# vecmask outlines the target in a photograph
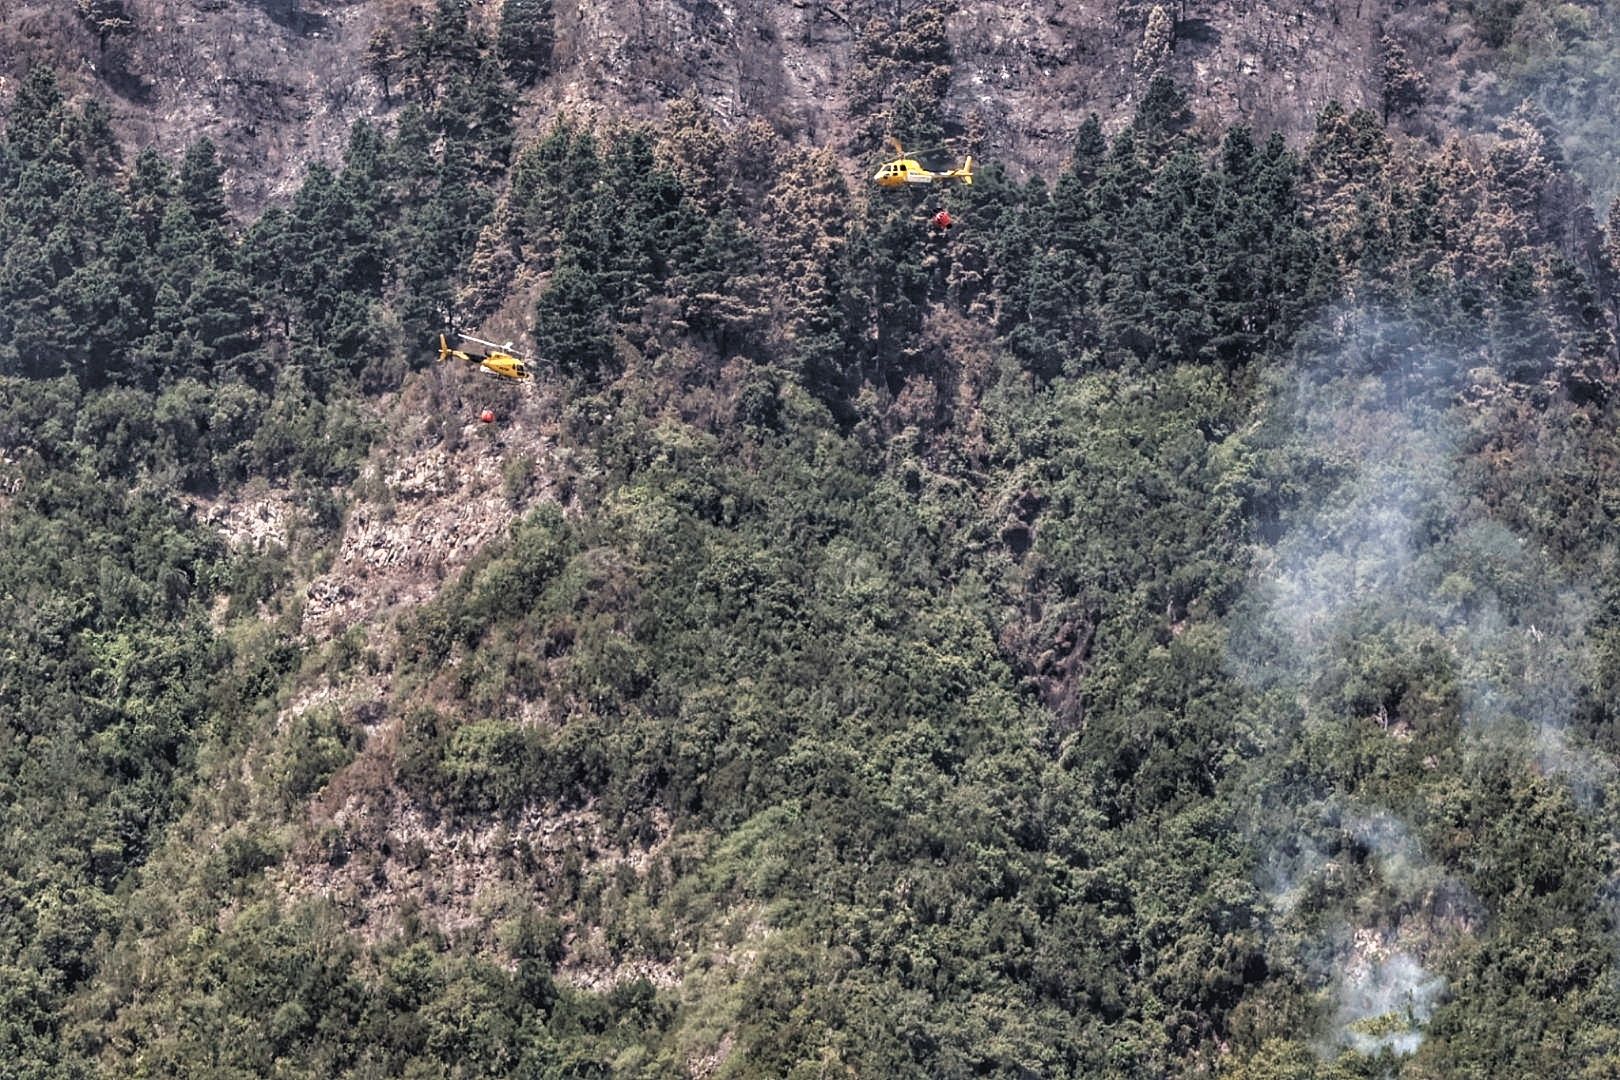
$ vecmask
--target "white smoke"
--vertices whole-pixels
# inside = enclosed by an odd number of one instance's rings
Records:
[[[1445,981],[1427,970],[1412,954],[1401,950],[1382,956],[1375,946],[1352,957],[1337,986],[1338,1008],[1334,1021],[1342,1043],[1366,1055],[1386,1050],[1401,1055],[1415,1053],[1422,1041],[1422,1025],[1426,1024],[1445,989]]]
[[[1420,726],[1479,745],[1510,746],[1588,799],[1613,777],[1614,764],[1590,748],[1573,746],[1568,728],[1581,680],[1591,603],[1586,590],[1565,579],[1545,553],[1492,518],[1461,474],[1464,432],[1455,409],[1403,402],[1379,380],[1335,378],[1295,388],[1293,438],[1284,446],[1296,474],[1302,461],[1319,482],[1300,502],[1311,507],[1259,553],[1249,595],[1256,607],[1233,627],[1229,657],[1232,670],[1281,715],[1296,714],[1307,732],[1374,722],[1388,739],[1411,740]],[[1263,850],[1258,883],[1273,904],[1280,940],[1292,941],[1296,963],[1332,1000],[1330,1046],[1366,1053],[1412,1054],[1447,984],[1434,967],[1449,938],[1472,931],[1482,914],[1468,887],[1429,861],[1406,822],[1386,808],[1353,805],[1334,792],[1332,781],[1295,778],[1288,794],[1272,793],[1254,831]],[[1279,731],[1276,746],[1289,746],[1287,731]]]
[[[1261,868],[1259,886],[1277,912],[1284,918],[1291,917],[1313,888],[1320,885],[1331,866],[1331,856],[1305,834],[1293,838],[1287,849],[1272,851]]]
[[[1361,686],[1386,654],[1392,673],[1403,667],[1401,654],[1428,649],[1424,664],[1442,667],[1455,689],[1457,715],[1471,735],[1537,746],[1542,768],[1568,776],[1577,787],[1599,783],[1613,765],[1590,766],[1590,754],[1569,753],[1567,728],[1583,678],[1592,598],[1585,586],[1568,581],[1545,553],[1474,504],[1459,473],[1461,434],[1455,415],[1421,406],[1392,407],[1369,381],[1297,389],[1295,453],[1331,479],[1313,512],[1260,554],[1251,595],[1263,598],[1259,610],[1235,629],[1229,661],[1239,677],[1256,690],[1287,689],[1299,695],[1309,721],[1322,711],[1324,693],[1349,679],[1340,698],[1368,699],[1364,717],[1328,716],[1330,723],[1376,718],[1388,730],[1406,718],[1389,713],[1396,700],[1371,700],[1379,689],[1396,698],[1400,687]]]

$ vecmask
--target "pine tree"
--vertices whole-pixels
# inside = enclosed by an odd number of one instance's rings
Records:
[[[163,214],[174,192],[174,176],[168,165],[155,150],[146,147],[138,156],[126,182],[125,197],[133,218],[141,229],[149,247],[156,247]]]
[[[1494,279],[1506,270],[1509,250],[1504,246],[1499,204],[1486,189],[1485,182],[1460,139],[1447,140],[1436,166],[1440,197],[1437,213],[1444,254],[1453,279],[1461,281]]]
[[[594,380],[605,374],[612,357],[612,327],[606,313],[608,306],[599,277],[572,260],[566,259],[560,262],[538,304],[535,335],[537,347],[543,357],[563,372]]]
[[[865,205],[858,227],[852,231],[847,249],[846,295],[850,302],[849,316],[857,357],[867,378],[894,391],[914,369],[919,356],[922,321],[934,279],[933,266],[915,257],[917,223],[909,206],[890,200],[871,200]]]
[[[603,180],[605,163],[594,133],[559,121],[540,143],[526,151],[514,172],[512,197],[513,219],[527,258],[535,261],[543,268],[549,266],[564,244],[570,218],[578,223],[589,219]],[[588,236],[576,236],[572,243],[589,243]]]
[[[686,194],[709,211],[717,213],[732,196],[724,175],[727,165],[727,141],[708,110],[693,93],[670,102],[657,147],[658,161],[679,179]]]
[[[68,167],[72,163],[68,113],[53,70],[36,64],[28,69],[13,97],[4,135],[6,144],[18,165],[37,164],[54,167]]]
[[[83,194],[87,181],[73,154],[73,122],[52,72],[37,65],[29,69],[14,94],[4,136],[2,159],[8,179],[0,194],[0,237],[6,242],[0,254],[0,361],[7,373],[37,376],[59,374],[75,347],[71,313],[59,303],[67,294],[62,283],[86,263],[83,229],[65,210]]]
[[[496,51],[506,72],[521,86],[530,85],[551,72],[554,35],[552,0],[503,0],[496,40]]]
[[[210,261],[211,252],[208,235],[184,200],[177,197],[166,206],[160,223],[158,240],[155,247],[162,279],[172,284],[183,295],[189,288],[190,283],[198,278]]]
[[[186,377],[203,377],[253,347],[256,319],[249,298],[248,281],[237,269],[218,227],[206,227],[192,211],[191,202],[182,193],[170,202],[161,221],[156,252],[156,283],[149,335],[138,351],[141,363],[163,382]],[[214,208],[206,184],[191,195],[207,213]]]
[[[1017,306],[1022,313],[1007,339],[1028,365],[1044,380],[1060,375],[1071,358],[1098,344],[1095,310],[1104,241],[1093,189],[1100,157],[1061,175],[1052,193],[1048,209],[1040,219],[1045,243],[1039,241],[1021,285],[1024,294]]]
[[[422,206],[434,189],[434,181],[439,169],[439,156],[435,148],[438,137],[426,112],[419,105],[410,104],[400,111],[384,157],[386,173],[389,179],[389,189],[400,217]]]
[[[75,352],[82,379],[92,386],[109,381],[142,382],[147,374],[132,365],[130,347],[147,333],[146,317],[150,304],[151,261],[144,237],[116,191],[100,181],[80,189],[68,216],[81,232],[74,268],[58,281],[53,291],[53,306],[61,310],[69,323],[80,329]]]
[[[740,340],[762,328],[769,311],[764,302],[765,284],[760,249],[732,212],[726,212],[711,222],[694,252],[678,260],[671,288],[681,305],[682,317],[695,329],[709,338],[723,358],[728,356]]]
[[[990,255],[990,293],[994,303],[993,323],[998,334],[1016,349],[1024,344],[1019,335],[1028,334],[1031,271],[1045,233],[1045,222],[1050,207],[1039,205],[1046,197],[1045,189],[1033,184],[1013,198],[1000,216]]]
[[[1129,212],[1145,195],[1151,183],[1152,174],[1144,162],[1140,149],[1140,139],[1134,127],[1128,127],[1119,133],[1111,144],[1107,161],[1098,174],[1093,196],[1102,240],[1111,250],[1117,248]]]
[[[472,7],[472,0],[435,0],[432,17],[427,26],[427,47],[431,55],[460,62],[456,65],[477,63],[483,43],[477,33],[469,26],[468,17]]]
[[[1331,253],[1352,264],[1358,255],[1360,243],[1358,232],[1367,219],[1367,207],[1388,208],[1391,149],[1389,138],[1377,115],[1363,108],[1348,113],[1335,101],[1322,110],[1306,154],[1309,170],[1307,185],[1308,202],[1314,207],[1314,223],[1324,228]]]
[[[512,123],[515,101],[511,88],[494,63],[485,61],[477,64],[469,74],[460,71],[444,82],[444,91],[433,115],[436,125],[449,142],[444,153],[465,157],[475,167],[504,167],[510,159],[512,147]]]
[[[1306,154],[1312,173],[1313,190],[1331,201],[1341,196],[1352,204],[1366,190],[1381,182],[1385,177],[1391,158],[1390,141],[1374,114],[1362,108],[1349,113],[1338,102],[1331,102],[1320,114]]]
[[[1142,97],[1131,126],[1137,134],[1143,149],[1155,160],[1165,157],[1170,151],[1171,147],[1193,121],[1186,96],[1170,76],[1161,72],[1153,77]]]
[[[744,219],[752,221],[778,176],[778,162],[790,144],[770,123],[757,118],[724,131],[724,157],[719,174],[725,197]]]
[[[1550,142],[1538,120],[1538,111],[1530,101],[1524,101],[1499,127],[1500,140],[1488,156],[1488,176],[1492,194],[1505,210],[1497,227],[1504,247],[1511,252],[1529,244],[1547,243],[1549,239],[1544,203],[1556,174],[1559,157],[1555,144]]]
[[[1091,113],[1076,132],[1071,159],[1071,171],[1084,186],[1092,183],[1107,157],[1109,147],[1097,113]]]
[[[1008,340],[1031,370],[1041,379],[1049,380],[1063,373],[1070,359],[1097,342],[1091,314],[1094,302],[1089,284],[1088,268],[1077,254],[1068,250],[1058,249],[1037,254],[1032,261],[1024,287],[1023,316]]]
[[[1513,257],[1501,283],[1491,321],[1492,348],[1498,370],[1509,380],[1524,384],[1535,384],[1551,372],[1560,350],[1558,339],[1547,317],[1541,292],[1537,285],[1535,268],[1527,254],[1521,252]]]
[[[1160,75],[1174,45],[1175,29],[1174,19],[1165,7],[1156,4],[1149,11],[1142,37],[1133,57],[1133,67],[1138,77],[1153,78]]]
[[[379,85],[383,93],[385,104],[391,104],[391,80],[402,55],[392,27],[380,24],[369,38],[362,62],[366,71]]]
[[[273,329],[284,339],[291,336],[295,303],[292,294],[297,285],[301,265],[290,255],[289,216],[281,207],[271,207],[264,212],[248,231],[241,249],[240,264]]]
[[[0,257],[0,339],[4,348],[0,356],[5,365],[4,374],[43,377],[61,374],[74,333],[64,311],[54,303],[57,276],[51,255],[69,246],[61,229],[53,231],[43,243],[11,244]]]
[[[948,20],[954,6],[950,0],[929,0],[899,15],[898,23],[875,17],[862,26],[846,95],[852,115],[866,119],[859,136],[862,142],[874,143],[885,134],[895,135],[915,146],[931,145],[941,140],[937,120],[951,76]]]
[[[844,381],[845,339],[840,274],[847,242],[845,227],[849,193],[830,150],[791,151],[765,204],[764,249],[774,280],[793,283],[791,288],[777,290],[775,300],[782,310],[774,322],[782,328],[782,344],[797,380],[819,398],[830,403],[840,398]]]
[[[177,193],[188,209],[196,225],[211,240],[223,245],[229,224],[223,183],[224,171],[212,141],[204,136],[189,147],[182,161],[177,178]]]
[[[1437,171],[1426,162],[1419,170],[1415,186],[1411,187],[1393,227],[1407,251],[1414,271],[1428,272],[1437,264],[1444,254],[1444,231],[1441,221],[1442,187]]]
[[[896,136],[905,147],[920,148],[935,147],[945,142],[944,131],[939,122],[940,112],[938,100],[915,88],[907,87],[896,94],[887,112],[884,127],[884,134]]]
[[[491,314],[500,304],[519,265],[512,238],[511,214],[509,202],[503,199],[498,202],[488,223],[481,229],[462,276],[462,282],[456,294],[457,308],[475,321],[481,320]]]
[[[637,127],[623,132],[615,139],[609,155],[616,167],[604,174],[605,182],[591,191],[588,202],[572,204],[563,223],[559,260],[568,257],[595,273],[599,287],[612,306],[617,322],[632,322],[645,299],[655,293],[683,252],[695,251],[702,240],[704,223],[684,196],[681,185],[672,174],[656,165],[650,133]]]
[[[123,155],[112,127],[111,113],[105,105],[95,100],[89,100],[70,118],[68,136],[72,155],[81,170],[88,176],[112,178]]]
[[[473,165],[458,155],[447,154],[439,164],[431,195],[418,207],[408,209],[399,222],[393,242],[396,250],[411,253],[411,257],[401,262],[398,274],[405,290],[398,307],[408,340],[427,339],[455,321],[454,278],[471,254],[494,206],[488,190],[476,183]]]
[[[239,361],[254,353],[257,343],[257,316],[247,281],[233,266],[215,264],[205,269],[192,284],[186,297],[180,329],[196,343],[195,360],[206,373],[252,378],[263,374],[252,361],[245,365]]]
[[[353,368],[373,345],[376,303],[383,281],[385,253],[377,238],[378,222],[375,133],[368,128],[357,128],[352,137],[344,174],[338,177],[323,165],[312,166],[294,199],[291,213],[275,221],[275,229],[254,233],[255,277],[274,284],[286,298],[280,309],[290,316],[297,339],[325,350],[342,366]]]
[[[1155,179],[1148,231],[1157,265],[1150,275],[1154,307],[1148,323],[1160,349],[1179,360],[1192,361],[1200,358],[1215,329],[1212,318],[1214,302],[1210,244],[1204,234],[1209,222],[1215,221],[1219,187],[1193,153],[1183,151],[1170,160]]]
[[[1088,178],[1078,170],[1070,170],[1060,175],[1052,192],[1051,207],[1052,241],[1058,247],[1080,254],[1095,251],[1101,242],[1095,197],[1095,174]]]
[[[1302,256],[1297,236],[1301,230],[1298,205],[1293,197],[1292,158],[1281,146],[1259,149],[1246,126],[1231,127],[1222,143],[1210,259],[1211,283],[1211,348],[1230,367],[1247,361],[1274,331],[1282,316],[1281,307],[1299,292],[1295,284],[1302,271],[1293,261]]]
[[[362,119],[352,127],[339,179],[339,197],[345,210],[340,241],[345,287],[350,291],[380,296],[389,272],[389,252],[386,240],[385,223],[395,210],[390,194],[387,169],[387,148],[382,133]]]
[[[1403,46],[1386,34],[1381,38],[1382,68],[1381,98],[1384,124],[1388,124],[1392,116],[1405,117],[1417,111],[1423,104],[1428,89],[1426,77],[1412,66],[1409,56]]]
[[[1555,257],[1550,267],[1548,297],[1554,307],[1558,324],[1558,333],[1563,343],[1557,366],[1561,380],[1577,399],[1602,401],[1608,394],[1608,381],[1605,376],[1612,368],[1616,341],[1607,313],[1591,283],[1572,262],[1562,257]]]
[[[470,0],[436,0],[430,17],[419,8],[412,8],[412,24],[408,32],[402,33],[398,61],[394,66],[398,84],[406,97],[419,105],[430,106],[439,101],[445,88],[467,82],[467,74],[483,64],[481,55],[483,43],[468,23]]]

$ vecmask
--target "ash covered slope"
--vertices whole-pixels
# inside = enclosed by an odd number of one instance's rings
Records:
[[[930,21],[942,21],[951,67],[921,81],[949,82],[938,119],[950,133],[967,135],[1014,166],[1051,166],[1063,157],[1077,123],[1093,110],[1113,126],[1131,116],[1151,75],[1164,69],[1188,90],[1196,112],[1214,127],[1238,119],[1299,136],[1329,99],[1382,108],[1388,35],[1421,74],[1434,117],[1470,103],[1457,95],[1459,77],[1478,61],[1479,37],[1472,18],[1380,0],[1169,4],[1076,2],[879,4],[861,0],[587,3],[540,4],[552,47],[528,50],[530,116],[545,116],[561,106],[585,114],[654,116],[664,101],[694,90],[725,122],[761,118],[805,140],[865,151],[872,143],[872,103],[909,91],[932,101],[939,88],[915,86],[914,63],[929,58]],[[250,210],[291,192],[307,161],[334,161],[352,121],[396,110],[409,97],[394,93],[409,66],[457,65],[468,60],[448,41],[413,61],[405,57],[444,11],[470,18],[492,37],[499,34],[503,5],[393,0],[318,3],[313,0],[87,0],[83,3],[0,0],[0,97],[7,97],[30,62],[47,62],[68,77],[73,88],[107,103],[125,144],[176,150],[205,133],[222,149],[238,209]]]

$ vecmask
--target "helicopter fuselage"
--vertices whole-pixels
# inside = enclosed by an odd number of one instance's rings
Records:
[[[880,188],[896,188],[920,184],[930,184],[955,180],[967,185],[973,184],[973,160],[970,155],[965,160],[961,168],[940,172],[934,172],[923,167],[914,159],[900,157],[884,163],[873,176],[873,180]]]
[[[905,186],[911,184],[929,184],[938,179],[938,175],[924,168],[912,159],[900,159],[895,161],[887,162],[878,169],[873,178],[878,186],[888,188]]]

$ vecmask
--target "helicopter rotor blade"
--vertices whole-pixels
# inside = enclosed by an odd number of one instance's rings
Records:
[[[925,156],[939,151],[953,149],[949,144],[939,144],[921,149],[901,150],[899,142],[890,136],[888,140],[891,146],[896,150],[898,158],[903,159],[918,160]]]
[[[457,335],[462,342],[472,342],[490,349],[509,355],[517,355],[514,351],[514,342],[500,343],[468,335]]]

